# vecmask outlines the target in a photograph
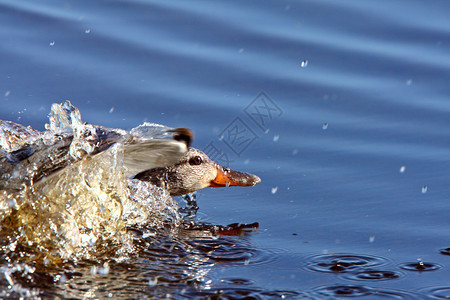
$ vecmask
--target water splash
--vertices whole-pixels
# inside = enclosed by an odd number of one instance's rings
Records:
[[[155,136],[159,138],[169,138],[166,126],[145,124],[128,132],[82,123],[79,110],[68,101],[62,104],[53,104],[45,132],[41,133],[30,128],[10,122],[0,121],[0,162],[2,167],[0,171],[0,218],[2,229],[0,238],[11,242],[2,249],[12,255],[17,246],[27,252],[26,256],[43,263],[54,263],[65,259],[92,258],[112,249],[117,259],[133,251],[133,240],[127,229],[134,226],[148,226],[152,228],[175,228],[181,221],[176,202],[163,190],[137,180],[128,180],[124,174],[124,143],[131,140],[136,143],[150,139]]]

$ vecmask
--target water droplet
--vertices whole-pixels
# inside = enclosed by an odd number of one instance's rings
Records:
[[[290,5],[286,5],[285,8],[286,11],[290,10],[291,6]]]
[[[279,139],[279,135],[274,135],[273,140],[275,142],[277,142]]]
[[[92,275],[96,275],[97,274],[98,268],[97,266],[92,266],[90,270],[90,274]]]
[[[299,149],[294,149],[292,152],[293,155],[297,155],[299,151],[297,150]]]
[[[14,286],[14,282],[9,273],[8,275],[8,272],[4,272],[3,274],[5,278],[8,282],[8,283],[11,287]]]
[[[428,193],[427,192],[428,189],[427,185],[425,185],[423,186],[421,192],[422,190],[422,194]]]
[[[158,276],[157,276],[153,279],[149,279],[148,284],[150,285],[148,286],[153,286],[157,285],[158,281]]]
[[[114,112],[115,108],[114,107],[110,107],[112,108],[109,110],[109,114],[110,113]]]
[[[400,173],[404,173],[406,168],[405,166],[401,166],[399,171]]]
[[[301,67],[304,68],[308,66],[308,60],[302,60],[301,63]]]
[[[239,53],[243,53],[244,52],[244,48],[240,48],[239,51]]]
[[[20,208],[18,206],[15,198],[10,198],[12,199],[8,199],[7,203],[10,208],[16,209]]]
[[[108,263],[106,261],[101,268],[100,266],[98,269],[98,274],[103,275],[107,275],[109,272],[110,268]]]
[[[375,241],[375,236],[370,236],[369,238],[369,242],[372,243]]]
[[[55,45],[55,41],[51,41],[49,44],[51,47]]]
[[[59,278],[58,282],[63,284],[64,283],[67,281],[67,278],[65,274],[63,273],[62,273]]]
[[[4,96],[7,97],[9,96],[11,92],[9,90],[5,92]]]
[[[327,130],[328,126],[328,123],[323,123],[322,129],[325,130]]]
[[[91,32],[91,30],[92,29],[89,28],[85,29],[85,33],[88,34],[92,33]]]
[[[277,192],[278,187],[277,186],[274,186],[273,188],[272,186],[271,193],[274,194]]]
[[[412,79],[408,79],[406,82],[407,87],[408,86],[412,85],[413,80]]]

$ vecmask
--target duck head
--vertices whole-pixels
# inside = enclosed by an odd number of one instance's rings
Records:
[[[208,187],[246,186],[252,186],[261,182],[259,177],[251,174],[238,172],[222,166],[211,160],[206,154],[199,150],[190,147],[179,162],[174,165],[167,167],[151,169],[137,174],[134,178],[144,181],[147,181],[156,186],[161,187],[169,191],[171,196],[177,196],[187,194]]]

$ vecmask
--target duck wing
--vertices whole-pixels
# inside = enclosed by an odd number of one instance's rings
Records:
[[[187,151],[187,147],[185,143],[174,140],[153,139],[134,144],[127,144],[124,148],[124,157],[125,175],[127,178],[147,170],[159,167],[165,167],[177,163],[186,152]]]
[[[124,156],[125,176],[130,177],[150,169],[169,166],[179,162],[181,158],[187,151],[193,138],[193,132],[186,128],[171,128],[159,124],[149,123],[144,123],[130,131],[130,139],[124,145]]]

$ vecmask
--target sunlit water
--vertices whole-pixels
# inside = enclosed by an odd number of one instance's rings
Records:
[[[1,296],[42,296],[112,298],[164,297],[181,299],[198,298],[331,298],[342,297],[391,298],[448,297],[449,244],[448,233],[450,146],[450,70],[450,3],[446,1],[374,1],[272,1],[261,3],[247,1],[189,2],[137,1],[0,1],[0,30],[2,63],[0,67],[0,117],[44,131],[51,105],[69,99],[80,109],[84,122],[128,130],[146,121],[195,130],[194,144],[221,163],[259,175],[263,182],[253,188],[205,189],[196,194],[199,210],[182,209],[187,223],[173,226],[124,226],[103,243],[85,236],[86,252],[78,259],[48,260],[32,257],[41,250],[13,240],[1,240]],[[214,226],[235,223],[254,224],[243,235],[215,235]],[[48,217],[57,219],[57,208],[49,205]],[[9,230],[2,222],[2,236],[14,236]],[[242,234],[232,227],[228,234]],[[103,225],[116,226],[105,219]],[[186,202],[177,199],[182,208]]]

